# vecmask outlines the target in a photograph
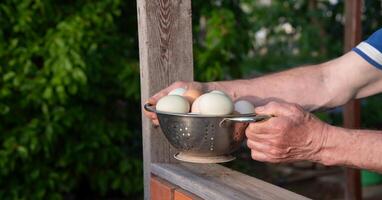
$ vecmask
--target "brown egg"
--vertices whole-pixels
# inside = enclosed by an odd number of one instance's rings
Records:
[[[192,103],[191,112],[196,114],[200,114],[199,103],[201,98],[197,97],[199,98],[195,98],[197,99]]]
[[[186,91],[183,95],[184,97],[188,99],[191,104],[200,96],[202,95],[201,91],[194,89],[190,89]]]

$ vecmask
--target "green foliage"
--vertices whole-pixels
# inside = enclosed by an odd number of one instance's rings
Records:
[[[138,67],[136,47],[136,24],[135,6],[130,2],[121,2],[117,0],[81,1],[34,1],[30,0],[16,1],[9,0],[0,3],[0,84],[0,178],[0,199],[62,199],[68,195],[77,195],[88,190],[87,196],[122,195],[129,195],[142,191],[142,178],[140,150],[139,116],[131,116],[131,113],[138,113],[140,108],[129,104],[138,101],[139,91]],[[131,19],[127,22],[135,28],[125,29],[124,18],[128,15]],[[82,192],[75,193],[76,189]]]
[[[228,78],[238,78],[244,75],[275,71],[302,64],[322,61],[340,55],[342,51],[342,40],[337,40],[343,36],[341,19],[336,15],[341,15],[343,4],[332,4],[328,1],[297,1],[293,0],[281,1],[273,1],[269,4],[265,4],[260,1],[247,0],[243,1],[236,1],[224,0],[212,5],[202,3],[202,10],[197,13],[197,18],[207,20],[206,26],[203,30],[203,23],[198,23],[196,35],[199,41],[196,51],[196,64],[198,77],[202,80],[211,80],[220,79],[228,73]],[[203,21],[194,19],[197,23]],[[209,37],[213,38],[212,43]],[[220,76],[216,74],[220,71]]]

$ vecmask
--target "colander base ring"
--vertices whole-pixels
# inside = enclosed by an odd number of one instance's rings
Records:
[[[188,155],[186,154],[181,152],[174,155],[175,159],[186,162],[199,163],[222,163],[231,161],[236,159],[237,158],[231,155],[213,156],[205,156],[207,157],[201,156]]]

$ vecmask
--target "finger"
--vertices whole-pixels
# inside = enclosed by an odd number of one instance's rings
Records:
[[[152,121],[155,126],[159,126],[159,120],[157,119],[153,120]]]
[[[167,95],[170,92],[166,89],[162,90],[151,97],[149,98],[148,102],[153,105],[155,105],[159,100],[161,98]]]
[[[263,122],[259,122],[249,123],[249,124],[246,130],[246,133],[248,133],[248,135],[265,134],[273,134],[279,132],[280,128],[284,127],[285,123],[283,120],[284,120],[284,117],[273,117],[268,120]]]
[[[259,141],[261,140],[253,140],[249,139],[248,141],[247,139],[247,144],[248,148],[255,150],[257,150],[263,152],[267,154],[281,154],[286,152],[282,149],[275,147],[271,141],[267,140]]]
[[[143,108],[143,113],[147,118],[152,119],[156,119],[157,117],[156,113],[148,111],[144,109]]]
[[[159,124],[158,117],[157,119],[157,114],[153,112],[145,111],[147,110],[143,109],[143,112],[146,117],[152,121],[153,125],[158,126]]]
[[[288,157],[288,152],[284,149],[279,148],[273,145],[272,144],[272,143],[268,141],[260,142],[252,140],[247,140],[247,145],[250,149],[262,152],[268,156],[268,157],[276,159],[284,159]]]
[[[257,134],[252,132],[246,131],[245,133],[247,138],[251,140],[252,140],[260,142],[269,141],[273,143],[275,143],[276,142],[278,137],[280,137],[279,134],[268,134],[268,132],[257,133]]]
[[[156,105],[158,99],[153,97],[150,97],[145,103],[145,104]]]
[[[251,149],[257,150],[263,152],[267,151],[269,149],[267,149],[269,145],[264,145],[268,142],[264,140],[256,140],[248,139],[247,142],[247,147]]]
[[[263,106],[256,107],[255,109],[255,113],[261,115],[272,115],[277,117],[278,116],[282,116],[289,115],[290,112],[288,108],[286,103],[281,103],[272,101],[267,104]]]
[[[263,162],[276,163],[278,163],[282,161],[279,159],[272,158],[265,154],[265,153],[253,150],[251,150],[251,155],[252,159]]]
[[[168,95],[169,92],[177,88],[182,88],[187,89],[187,83],[185,82],[179,81],[171,84],[171,85],[164,89],[160,91],[151,97],[149,100],[151,103],[156,104],[157,101],[164,96]]]
[[[245,133],[247,138],[250,139],[256,140],[260,139],[264,139],[271,138],[273,137],[269,130],[267,130],[265,126],[258,126],[254,124],[251,124],[246,128]]]

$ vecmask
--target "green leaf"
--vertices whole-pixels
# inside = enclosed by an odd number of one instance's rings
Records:
[[[24,159],[28,157],[28,150],[23,146],[18,146],[17,149],[18,152],[22,159],[23,157]]]
[[[16,73],[12,71],[10,71],[6,73],[3,75],[3,81],[6,82],[10,80],[15,77]]]

